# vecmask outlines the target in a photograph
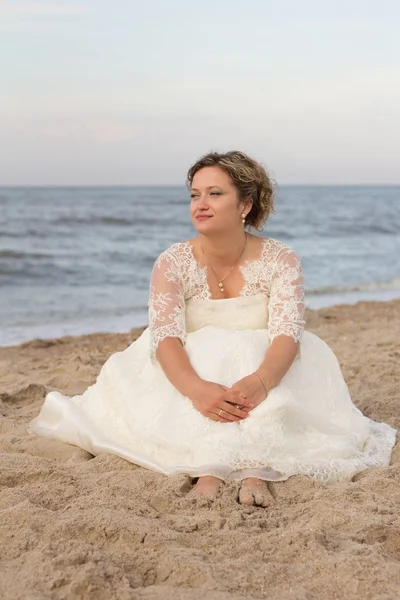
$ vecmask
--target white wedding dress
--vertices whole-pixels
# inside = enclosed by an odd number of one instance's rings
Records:
[[[303,474],[328,484],[348,479],[366,468],[388,465],[397,432],[387,424],[374,422],[363,415],[353,404],[336,358],[326,343],[312,333],[303,330],[303,294],[301,266],[297,254],[281,242],[265,238],[260,257],[240,267],[245,284],[238,298],[212,299],[207,280],[207,269],[195,260],[190,242],[176,243],[158,257],[152,272],[149,305],[149,326],[138,339],[125,350],[112,355],[103,366],[96,382],[81,395],[70,398],[53,391],[48,394],[38,417],[28,425],[29,432],[79,446],[93,454],[112,453],[139,465],[167,475],[181,473],[239,479],[251,476],[273,481],[282,481],[295,474]],[[192,365],[201,378],[229,386],[259,368],[269,346],[278,335],[289,335],[299,342],[299,352],[287,374],[262,403],[251,411],[249,419],[233,423],[220,423],[207,418],[195,409],[190,399],[180,394],[168,380],[157,361],[155,351],[160,341],[169,336],[180,337]]]

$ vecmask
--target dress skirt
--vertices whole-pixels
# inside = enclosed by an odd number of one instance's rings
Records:
[[[304,331],[297,357],[285,376],[262,403],[250,412],[250,417],[240,422],[220,423],[205,417],[195,409],[190,399],[179,393],[169,381],[158,363],[150,359],[150,334],[147,328],[141,336],[126,349],[111,356],[103,366],[96,382],[81,395],[68,397],[54,391],[47,395],[39,416],[28,424],[29,432],[78,446],[93,454],[112,453],[143,467],[168,475],[183,473],[193,476],[211,475],[224,479],[242,479],[250,476],[273,481],[284,480],[295,474],[302,474],[327,484],[350,479],[357,473],[367,468],[388,465],[397,432],[387,424],[375,422],[364,416],[353,404],[336,358],[327,344],[313,333]],[[209,325],[187,334],[185,348],[192,365],[201,378],[230,387],[237,381],[255,371],[262,363],[270,343],[268,329],[233,329]]]

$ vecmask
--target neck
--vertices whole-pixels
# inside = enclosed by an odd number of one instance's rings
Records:
[[[213,265],[217,266],[229,266],[237,260],[244,247],[246,239],[246,234],[243,229],[235,233],[219,233],[214,236],[206,236],[199,234],[201,245],[203,252]]]

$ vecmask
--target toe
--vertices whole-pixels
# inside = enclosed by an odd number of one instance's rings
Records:
[[[270,500],[268,492],[265,492],[257,491],[254,496],[255,500],[255,504],[258,506],[261,506],[265,508],[269,506],[270,504]]]
[[[275,502],[274,498],[269,490],[265,484],[265,488],[256,495],[256,503],[261,506],[266,507],[272,506]]]
[[[256,491],[254,496],[255,500],[255,504],[258,506],[263,506],[263,505],[265,502],[265,498],[263,493],[258,491]]]
[[[250,505],[254,505],[254,497],[252,492],[244,487],[242,487],[239,492],[239,502],[242,504]]]
[[[254,499],[253,495],[246,494],[243,494],[240,498],[240,503],[243,504],[253,506],[254,504]]]

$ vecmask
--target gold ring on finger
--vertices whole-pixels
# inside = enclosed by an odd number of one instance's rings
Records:
[[[220,409],[218,414],[220,415],[218,416],[221,416],[223,411],[223,409]]]

